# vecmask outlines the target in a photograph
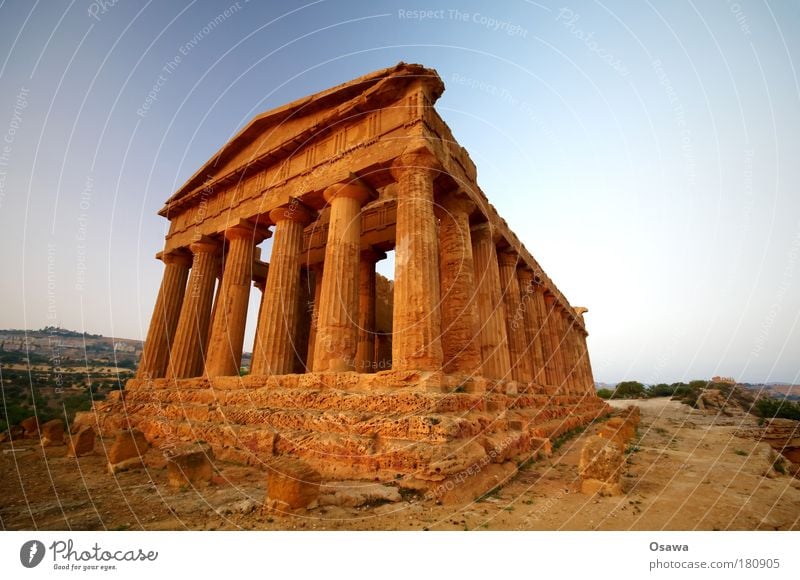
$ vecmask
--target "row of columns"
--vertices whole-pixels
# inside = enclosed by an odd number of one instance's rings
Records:
[[[392,368],[400,370],[433,370],[563,386],[578,392],[593,385],[586,351],[585,332],[512,249],[499,249],[495,231],[489,223],[469,223],[477,208],[465,193],[446,194],[437,206],[434,202],[434,181],[440,169],[435,156],[425,147],[413,149],[397,159],[391,169],[398,186],[395,251]],[[268,277],[257,282],[263,289],[258,318],[251,373],[257,375],[295,373],[296,361],[306,359],[313,372],[369,371],[375,364],[375,263],[386,255],[361,249],[361,208],[371,197],[371,191],[358,182],[334,184],[323,192],[331,210],[324,263],[314,269],[315,285],[314,307],[307,347],[295,344],[300,314],[296,298],[300,294],[303,230],[315,217],[299,202],[270,211],[274,237]],[[250,222],[242,222],[224,232],[227,251],[220,267],[218,243],[204,237],[190,245],[190,254],[180,251],[162,256],[165,270],[139,369],[139,377],[235,376],[240,368],[255,246],[269,235]],[[213,296],[215,282],[221,272],[216,301]]]

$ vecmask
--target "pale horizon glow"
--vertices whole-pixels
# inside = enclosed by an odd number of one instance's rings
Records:
[[[796,63],[800,53],[800,4],[785,2],[691,3],[572,2],[442,3],[256,2],[110,3],[34,4],[6,1],[0,8],[0,231],[3,242],[0,327],[36,329],[49,325],[139,340],[146,334],[163,267],[153,256],[162,248],[167,222],[156,214],[166,199],[238,130],[259,113],[397,62],[416,62],[437,70],[447,88],[435,107],[478,166],[478,182],[496,208],[573,305],[588,307],[589,347],[596,381],[672,382],[722,375],[748,382],[800,382],[800,88]],[[244,348],[251,351],[259,292],[253,290]],[[392,278],[392,260],[385,260],[378,270]],[[263,259],[269,260],[270,241],[261,244]]]

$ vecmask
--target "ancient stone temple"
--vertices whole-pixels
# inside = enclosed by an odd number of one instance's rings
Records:
[[[417,65],[401,63],[259,115],[227,143],[167,201],[160,214],[171,222],[161,259],[164,271],[137,376],[118,395],[77,418],[107,435],[122,427],[137,426],[155,447],[179,441],[206,441],[219,459],[265,465],[282,456],[302,459],[327,479],[362,479],[387,481],[447,498],[467,498],[485,491],[515,472],[518,463],[549,448],[548,439],[587,423],[608,410],[595,393],[582,308],[573,307],[498,214],[478,185],[476,167],[433,107],[445,88],[436,71]],[[391,313],[376,316],[376,263],[394,251]],[[241,369],[247,317],[257,320],[250,369]],[[272,246],[268,261],[258,245],[270,237]],[[387,332],[376,331],[376,319],[389,317]],[[248,309],[252,291],[260,296],[258,311]]]

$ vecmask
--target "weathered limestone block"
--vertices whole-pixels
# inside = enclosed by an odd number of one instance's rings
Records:
[[[64,445],[64,425],[61,419],[54,419],[45,423],[41,427],[41,442],[43,446]]]
[[[21,421],[20,424],[23,430],[23,436],[26,438],[38,438],[40,434],[39,423],[38,418],[34,416],[35,417],[29,417]]]
[[[368,504],[401,502],[402,498],[398,488],[377,483],[358,481],[342,481],[325,484],[320,487],[319,506],[333,505],[344,507],[358,507]]]
[[[287,458],[283,458],[268,464],[266,507],[275,511],[292,510],[307,507],[319,497],[321,476],[318,472],[303,461]]]
[[[114,474],[118,472],[143,466],[143,457],[149,448],[149,444],[144,435],[141,431],[134,429],[122,431],[117,434],[114,442],[108,452],[108,468],[110,473]]]
[[[95,431],[91,425],[84,425],[75,433],[69,436],[67,452],[67,457],[79,457],[93,453],[96,436]]]
[[[613,441],[596,436],[592,436],[586,442],[582,450],[579,465],[579,472],[582,479],[581,492],[590,495],[598,493],[602,495],[622,495],[622,489],[620,483],[621,474],[624,463],[624,456],[622,447]]]
[[[207,485],[211,481],[214,471],[212,461],[214,457],[211,447],[207,444],[190,444],[169,449],[165,454],[167,461],[167,470],[168,484],[174,488],[189,486]]]

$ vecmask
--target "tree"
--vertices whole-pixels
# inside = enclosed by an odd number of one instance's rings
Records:
[[[602,399],[607,399],[605,400],[612,398],[613,394],[611,390],[606,388],[602,388],[602,389],[597,390],[597,395]]]
[[[637,381],[625,381],[617,384],[614,391],[613,398],[642,398],[645,394],[645,389],[643,384]]]
[[[647,397],[663,397],[675,395],[674,394],[677,387],[673,385],[669,385],[663,383],[654,385],[647,389]]]

